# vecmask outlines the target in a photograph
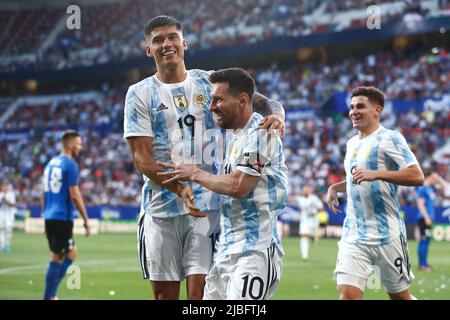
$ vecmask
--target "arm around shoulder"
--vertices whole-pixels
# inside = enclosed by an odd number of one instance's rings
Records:
[[[270,99],[258,92],[255,92],[253,97],[252,104],[254,111],[259,113],[264,116],[275,115],[280,117],[284,122],[285,118],[285,111],[282,105],[278,100]]]

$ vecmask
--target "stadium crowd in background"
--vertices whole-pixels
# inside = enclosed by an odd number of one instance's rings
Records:
[[[190,50],[195,50],[258,42],[282,36],[296,37],[322,33],[348,30],[365,26],[368,6],[379,5],[383,18],[383,23],[406,20],[412,16],[422,18],[438,16],[445,8],[436,7],[432,11],[418,0],[401,1],[387,0],[370,0],[364,1],[348,0],[313,2],[315,1],[265,0],[235,1],[217,0],[187,1],[178,0],[172,2],[169,8],[163,2],[156,0],[140,0],[125,2],[86,6],[82,6],[83,18],[83,29],[76,32],[59,27],[58,22],[65,18],[65,11],[57,8],[11,12],[6,12],[5,18],[0,23],[0,27],[12,36],[0,41],[0,54],[5,54],[0,64],[0,71],[7,72],[29,69],[61,69],[79,66],[87,66],[138,57],[144,57],[143,48],[143,38],[141,28],[148,21],[147,13],[157,14],[167,14],[179,17],[183,25]],[[31,26],[40,26],[41,33],[36,34]],[[20,37],[23,41],[15,41]],[[53,40],[44,41],[49,38]]]
[[[363,58],[349,58],[338,63],[323,66],[319,63],[299,63],[286,67],[276,66],[254,68],[250,70],[255,77],[259,91],[269,97],[281,102],[286,110],[313,110],[317,114],[294,120],[287,118],[284,142],[287,162],[290,172],[291,194],[299,194],[304,183],[310,183],[321,196],[326,192],[326,185],[334,183],[343,177],[342,157],[351,126],[346,113],[326,115],[321,111],[324,104],[331,99],[333,92],[346,91],[356,86],[375,84],[386,93],[388,99],[416,99],[420,97],[437,97],[450,93],[450,53],[444,50],[430,50],[418,49],[408,52],[383,51]],[[58,151],[58,133],[71,126],[77,126],[86,142],[80,167],[80,177],[81,189],[88,205],[137,205],[140,201],[140,177],[136,174],[121,136],[115,132],[120,131],[123,123],[123,101],[126,89],[125,84],[105,83],[97,93],[97,98],[79,101],[74,94],[64,94],[67,98],[43,105],[20,105],[4,122],[3,129],[18,131],[30,129],[31,133],[28,142],[22,139],[0,140],[1,176],[10,178],[17,192],[17,202],[22,206],[30,206],[39,204],[40,188],[40,177],[44,164]],[[443,147],[449,134],[450,110],[427,109],[421,113],[413,112],[400,113],[390,110],[382,115],[382,120],[384,127],[399,130],[406,138],[420,162],[434,167],[439,175],[449,180],[449,159],[444,157],[433,158],[433,153]],[[415,192],[410,188],[400,188],[400,200],[403,205],[415,205]],[[444,205],[450,202],[449,190],[438,190],[436,203]]]

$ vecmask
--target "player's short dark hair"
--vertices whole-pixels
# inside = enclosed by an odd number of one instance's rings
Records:
[[[68,130],[64,132],[63,133],[61,136],[61,141],[64,147],[65,146],[71,141],[71,140],[75,138],[80,137],[80,134],[76,131],[72,130]]]
[[[366,96],[369,100],[370,101],[375,103],[383,108],[384,108],[385,98],[383,92],[377,88],[372,86],[361,86],[356,88],[351,91],[351,98],[352,98],[356,96]]]
[[[175,26],[178,30],[182,30],[182,26],[180,22],[177,19],[170,16],[164,15],[159,15],[149,20],[146,26],[145,25],[144,34],[145,36],[150,35],[153,30],[159,27],[168,26]]]
[[[247,93],[251,101],[255,90],[255,81],[249,73],[243,69],[239,68],[229,68],[227,69],[223,69],[213,72],[209,77],[210,83],[221,83],[225,82],[229,84],[229,92],[236,96],[243,92]]]

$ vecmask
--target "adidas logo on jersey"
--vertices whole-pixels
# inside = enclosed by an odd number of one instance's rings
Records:
[[[162,103],[157,107],[156,111],[158,112],[161,111],[166,110],[169,108]]]

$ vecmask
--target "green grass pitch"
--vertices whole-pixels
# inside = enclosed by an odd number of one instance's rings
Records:
[[[81,272],[81,289],[69,289],[67,283],[68,275],[61,284],[58,293],[59,299],[151,299],[150,285],[147,281],[142,280],[136,250],[136,237],[132,234],[102,234],[89,237],[76,236],[76,242],[80,253],[75,263]],[[321,239],[316,247],[311,248],[309,261],[305,262],[300,260],[298,237],[288,237],[283,239],[286,255],[284,261],[284,269],[279,289],[274,299],[294,300],[299,299],[337,299],[338,295],[332,275],[337,251],[337,239]],[[13,239],[13,251],[9,253],[0,253],[0,299],[42,299],[45,274],[50,256],[45,237],[41,235],[35,235],[16,232]],[[410,241],[409,246],[413,269],[416,279],[412,287],[413,294],[420,299],[450,299],[450,267],[449,242],[431,242],[429,262],[436,268],[435,272],[418,272],[417,267],[416,241]],[[365,299],[387,299],[384,289],[366,289]],[[183,284],[181,298],[185,299],[185,288]]]

